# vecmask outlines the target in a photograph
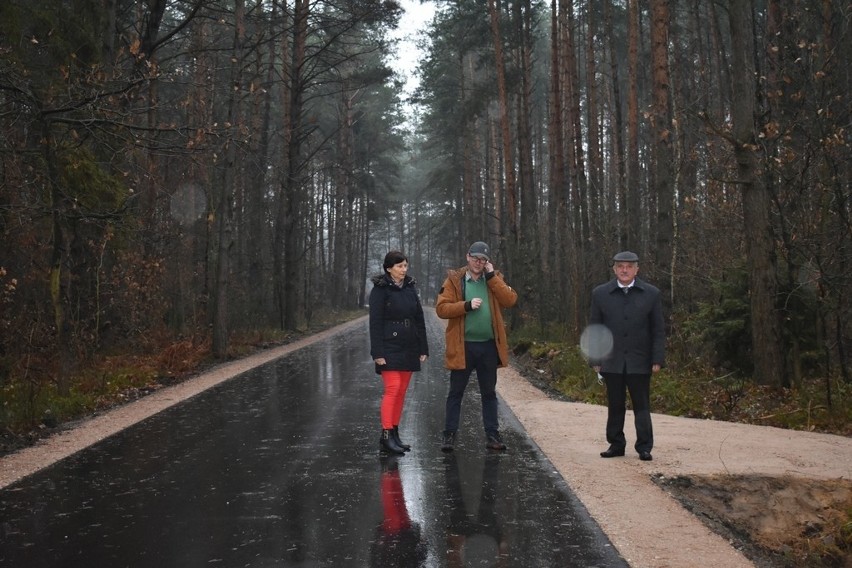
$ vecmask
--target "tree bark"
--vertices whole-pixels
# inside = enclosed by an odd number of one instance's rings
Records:
[[[293,17],[293,46],[289,69],[289,84],[286,90],[287,95],[286,108],[284,173],[276,227],[277,262],[281,271],[276,271],[280,326],[286,330],[295,330],[298,323],[298,310],[300,299],[298,292],[300,281],[300,242],[299,225],[302,206],[301,161],[303,137],[302,128],[303,76],[310,4],[308,0],[296,0]]]
[[[573,0],[560,0],[561,63],[562,94],[565,113],[567,162],[569,191],[568,229],[566,229],[571,238],[565,249],[567,266],[565,271],[570,282],[583,282],[584,266],[583,247],[588,235],[588,207],[586,201],[586,183],[582,134],[582,128],[580,122],[580,90],[574,31],[575,16]],[[578,329],[587,309],[581,306],[580,297],[581,291],[575,285],[568,300],[564,302],[567,313],[566,321],[572,329]]]
[[[600,125],[598,113],[597,58],[595,38],[598,34],[595,17],[596,9],[589,4],[586,11],[588,24],[586,32],[586,120],[588,136],[588,169],[589,173],[588,206],[589,230],[587,245],[592,251],[597,250],[603,234],[603,229],[601,223],[603,218],[599,213],[599,203],[603,197],[603,167],[601,149]],[[610,0],[603,0],[608,4]]]
[[[524,0],[517,4],[516,15],[518,29],[521,40],[519,45],[522,77],[520,96],[518,100],[518,148],[520,175],[520,219],[518,249],[518,265],[521,270],[515,272],[514,278],[519,282],[529,313],[538,313],[539,321],[543,321],[544,314],[540,312],[540,287],[535,282],[541,260],[541,253],[539,243],[539,225],[538,202],[534,184],[534,175],[531,120],[532,114],[533,79],[532,46],[534,39],[532,35],[532,8],[529,0]],[[517,325],[521,318],[512,316],[511,321],[513,326]]]
[[[574,213],[574,234],[577,243],[585,243],[588,237],[587,177],[586,179],[583,137],[583,130],[581,122],[580,99],[581,92],[576,53],[577,49],[574,31],[575,21],[573,0],[564,0],[563,4],[565,26],[563,32],[565,40],[563,44],[564,56],[563,65],[565,80],[565,99],[569,137],[570,154],[568,165],[572,196],[572,206]],[[577,270],[582,270],[579,263]]]
[[[70,275],[66,267],[69,247],[69,239],[67,235],[66,210],[68,206],[67,199],[60,185],[60,176],[54,138],[49,121],[42,116],[42,147],[47,173],[47,182],[49,187],[51,219],[52,223],[51,242],[50,277],[49,286],[55,330],[56,350],[59,356],[59,365],[57,379],[57,390],[60,395],[68,395],[70,386],[70,379],[74,363],[73,348],[71,340],[71,327],[68,314],[68,289],[70,285]]]
[[[492,36],[495,53],[495,65],[497,80],[497,87],[500,112],[500,121],[502,140],[502,149],[505,180],[507,215],[511,239],[517,239],[517,212],[516,183],[511,132],[511,125],[509,113],[509,105],[505,74],[505,64],[500,26],[500,17],[495,0],[488,0],[488,5],[490,17]]]
[[[673,138],[670,86],[670,77],[668,63],[668,49],[670,16],[668,0],[652,0],[652,34],[653,101],[652,124],[654,135],[654,193],[657,209],[656,214],[655,265],[657,277],[656,281],[661,290],[664,308],[668,313],[672,304],[671,292],[673,236],[673,207],[674,195]]]
[[[610,194],[618,204],[619,218],[623,218],[627,207],[626,168],[624,125],[621,90],[620,69],[618,62],[618,42],[614,31],[612,13],[612,0],[604,0],[604,15],[605,35],[609,38],[610,80],[612,84],[612,99],[611,103],[612,113],[610,133],[611,143],[611,162],[614,170],[610,177]],[[616,203],[602,202],[597,215],[602,218],[611,218],[611,212],[616,210]],[[618,248],[622,247],[624,243],[618,242]],[[602,243],[602,247],[614,243]],[[605,234],[610,235],[608,226]],[[626,223],[617,224],[624,227]]]
[[[638,93],[639,67],[639,15],[638,0],[628,0],[628,99],[627,122],[627,174],[626,195],[623,202],[626,206],[623,211],[621,226],[626,228],[621,240],[621,249],[634,249],[638,251],[642,249],[641,222],[642,218],[641,203],[641,168],[639,160],[639,97]]]
[[[548,249],[547,257],[551,273],[563,273],[563,256],[560,251],[565,248],[568,235],[561,228],[566,226],[567,204],[567,190],[565,182],[564,141],[562,95],[560,75],[560,34],[557,4],[557,0],[551,0],[550,82],[548,127],[549,147],[549,170],[550,188],[548,206],[549,206]],[[562,306],[561,301],[557,306]]]
[[[770,215],[771,201],[760,173],[761,168],[757,155],[755,124],[755,68],[750,41],[751,19],[749,0],[730,0],[730,17],[732,57],[732,90],[733,96],[732,117],[734,150],[743,202],[744,237],[749,275],[751,330],[754,365],[754,379],[760,384],[781,385],[786,382],[780,338],[780,327],[775,308],[776,280],[775,253]]]
[[[240,135],[242,116],[240,105],[241,101],[242,82],[243,46],[245,38],[245,7],[244,0],[235,0],[235,24],[233,50],[231,61],[231,87],[229,97],[227,134],[224,151],[223,180],[217,181],[220,185],[217,207],[217,236],[218,244],[216,282],[212,328],[212,349],[214,357],[224,360],[228,355],[230,329],[229,314],[229,296],[231,259],[230,254],[233,243],[233,208],[234,188],[237,182],[237,142]]]

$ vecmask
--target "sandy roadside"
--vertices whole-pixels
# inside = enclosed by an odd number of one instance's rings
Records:
[[[498,393],[519,419],[528,433],[558,470],[625,559],[634,567],[678,567],[698,565],[726,568],[749,567],[754,565],[728,542],[705,527],[700,520],[653,483],[652,476],[658,473],[667,477],[692,474],[753,474],[777,476],[785,475],[827,479],[848,478],[852,472],[852,438],[731,423],[654,415],[655,445],[653,462],[643,462],[630,450],[625,458],[601,459],[598,452],[606,448],[605,435],[606,407],[552,400],[522,377],[515,369],[501,369],[498,382]],[[632,446],[632,416],[628,411],[627,424],[628,447]]]

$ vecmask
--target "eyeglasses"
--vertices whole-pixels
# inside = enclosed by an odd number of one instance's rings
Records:
[[[489,259],[477,257],[470,255],[468,255],[471,260],[475,262],[482,263],[487,263]]]

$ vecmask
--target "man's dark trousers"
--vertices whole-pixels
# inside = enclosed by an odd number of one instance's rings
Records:
[[[606,381],[607,389],[608,413],[606,429],[606,435],[608,443],[615,448],[625,449],[626,445],[624,429],[626,406],[626,390],[630,393],[637,439],[634,447],[637,452],[651,452],[653,447],[653,433],[650,412],[650,374],[602,373]]]
[[[499,355],[494,340],[479,342],[465,341],[465,356],[466,368],[462,370],[452,370],[450,374],[450,384],[446,404],[446,416],[445,431],[454,432],[458,430],[462,400],[472,372],[476,371],[482,403],[482,415],[484,428],[486,433],[498,433],[498,404],[496,392],[497,370],[499,363]]]

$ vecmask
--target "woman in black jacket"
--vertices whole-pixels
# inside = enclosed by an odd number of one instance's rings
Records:
[[[371,356],[375,363],[376,372],[381,375],[384,385],[384,391],[381,406],[382,435],[380,441],[381,450],[401,455],[411,448],[400,440],[398,429],[403,409],[405,395],[413,373],[420,370],[420,365],[428,357],[428,347],[425,329],[425,321],[414,279],[407,275],[408,259],[401,251],[389,251],[383,262],[383,274],[374,277],[369,302],[369,321],[371,345]]]

